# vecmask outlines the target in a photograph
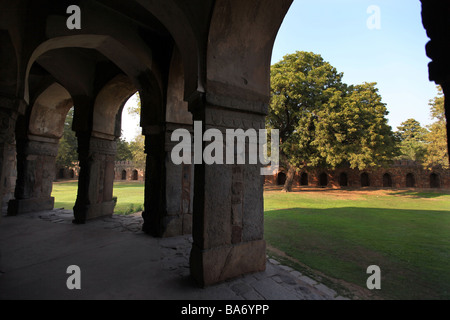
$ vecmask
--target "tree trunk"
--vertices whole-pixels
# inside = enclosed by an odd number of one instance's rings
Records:
[[[290,192],[292,191],[292,187],[295,174],[295,167],[288,165],[288,171],[286,179],[282,192]]]

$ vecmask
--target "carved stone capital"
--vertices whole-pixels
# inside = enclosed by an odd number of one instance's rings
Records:
[[[115,155],[117,151],[117,145],[116,141],[106,140],[92,137],[90,141],[89,152],[90,154],[94,154],[98,153],[106,155]]]
[[[263,115],[259,115],[251,113],[247,113],[236,110],[231,110],[218,108],[209,104],[205,112],[205,117],[204,121],[207,128],[210,127],[221,129],[241,129],[246,130],[251,129],[255,129],[257,130],[265,128],[265,118]]]
[[[43,155],[47,156],[56,157],[58,154],[58,144],[44,142],[34,141],[28,141],[27,143],[24,151],[26,155]]]

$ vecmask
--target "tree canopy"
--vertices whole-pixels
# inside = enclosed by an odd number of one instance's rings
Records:
[[[442,88],[438,86],[438,96],[430,101],[430,113],[435,122],[428,126],[429,133],[427,134],[425,139],[427,143],[427,150],[425,158],[425,165],[430,166],[441,166],[448,169],[449,167],[449,159],[447,137],[446,120],[445,113],[444,98]]]
[[[126,141],[123,137],[120,137],[117,141],[117,146],[116,161],[126,161],[131,160],[133,159],[133,155],[130,147],[130,143]]]
[[[424,161],[427,151],[427,147],[425,143],[428,134],[428,130],[421,126],[420,122],[411,118],[401,123],[401,124],[397,129],[396,135],[399,141],[400,153],[397,159],[411,160],[416,161],[421,163]]]
[[[300,51],[283,57],[283,60],[273,65],[271,71],[271,100],[266,127],[280,130],[280,164],[289,169],[284,190],[289,192],[295,168],[306,167],[326,167],[335,168],[341,165],[348,165],[352,168],[364,169],[369,166],[377,166],[392,159],[397,152],[395,136],[386,119],[388,112],[374,83],[366,83],[359,85],[348,85],[342,82],[343,75],[319,55],[313,53]]]

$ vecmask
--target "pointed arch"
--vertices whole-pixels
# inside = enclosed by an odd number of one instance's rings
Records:
[[[416,182],[415,177],[413,173],[408,173],[406,176],[406,187],[408,188],[412,188],[416,187]]]
[[[135,94],[137,90],[129,77],[122,74],[115,77],[104,86],[97,96],[94,106],[93,123],[93,136],[112,140],[121,135],[121,116],[123,108],[125,104],[131,96]]]
[[[348,185],[348,177],[347,173],[343,172],[341,172],[339,176],[339,185],[342,187],[347,187]]]
[[[308,173],[304,172],[301,174],[300,181],[300,185],[303,186],[308,186],[309,184],[309,180]]]
[[[227,96],[229,103],[233,108],[232,98],[238,100],[243,99],[247,101],[264,102],[255,106],[253,111],[261,113],[267,113],[265,103],[268,103],[270,87],[270,64],[273,45],[280,26],[293,0],[282,0],[278,1],[266,0],[249,0],[245,1],[237,0],[217,0],[213,12],[209,34],[207,56],[207,77],[206,82],[209,98],[218,101],[222,101],[221,96]]]
[[[176,45],[179,49],[183,63],[183,67],[185,76],[184,89],[184,100],[189,100],[196,92],[205,92],[204,76],[206,67],[204,61],[205,49],[203,45],[206,41],[203,37],[204,35],[199,31],[206,29],[209,23],[213,2],[202,3],[201,10],[193,11],[189,6],[188,2],[170,0],[166,0],[161,2],[141,0],[135,0],[139,4],[154,16],[168,31],[173,38]],[[175,15],[178,19],[172,19]]]
[[[62,86],[58,83],[53,83],[39,95],[32,106],[29,123],[29,133],[33,135],[38,136],[56,139],[60,139],[63,134],[65,120],[69,110],[73,105],[73,101],[69,92]]]
[[[383,176],[383,187],[386,188],[391,188],[393,187],[393,183],[391,174],[389,173],[385,173]]]
[[[50,39],[39,45],[34,51],[29,60],[25,80],[25,90],[24,95],[25,101],[29,102],[29,74],[32,66],[38,59],[46,53],[55,50],[67,48],[83,48],[96,50],[107,58],[112,62],[131,78],[136,87],[145,87],[149,85],[160,93],[159,95],[160,105],[162,105],[162,86],[161,77],[158,70],[142,62],[137,55],[111,36],[99,35],[94,35],[84,34],[86,35],[63,36]]]
[[[369,187],[371,183],[370,182],[370,178],[368,173],[367,172],[363,172],[360,177],[361,183],[361,187]]]
[[[319,186],[324,187],[328,186],[329,179],[328,178],[328,174],[324,172],[322,172],[319,176]]]
[[[440,188],[441,186],[440,178],[438,174],[434,172],[430,174],[430,188]]]

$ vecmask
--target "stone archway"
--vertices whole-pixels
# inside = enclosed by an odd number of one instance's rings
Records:
[[[348,185],[348,177],[347,173],[343,172],[341,174],[340,172],[339,179],[339,183],[340,187],[347,187]]]
[[[430,188],[440,188],[441,186],[440,178],[438,174],[434,173],[431,173],[430,176]]]
[[[303,186],[308,186],[309,184],[309,180],[308,173],[304,172],[301,174],[300,181],[300,185]]]
[[[19,119],[28,130],[17,135],[17,171],[18,173],[15,190],[15,199],[11,200],[8,205],[8,214],[13,215],[28,212],[54,209],[54,199],[51,195],[53,183],[56,177],[56,158],[58,151],[58,145],[63,133],[66,116],[73,104],[72,98],[68,91],[58,83],[53,83],[40,93],[34,101],[28,116]]]
[[[224,129],[263,129],[269,101],[270,62],[273,44],[278,30],[292,0],[273,1],[269,0],[163,1],[129,0],[126,4],[122,1],[80,1],[83,14],[83,30],[68,30],[66,26],[67,14],[60,0],[31,1],[26,11],[13,4],[7,11],[11,17],[6,23],[12,25],[8,33],[17,36],[15,43],[23,45],[14,48],[19,55],[20,66],[15,73],[20,83],[14,92],[7,92],[14,100],[10,105],[14,112],[1,113],[8,134],[13,133],[17,113],[27,111],[22,101],[32,103],[37,92],[49,79],[59,84],[69,92],[75,106],[75,118],[73,128],[77,135],[79,149],[80,167],[77,201],[74,210],[76,223],[81,224],[93,218],[109,215],[113,212],[112,187],[114,164],[111,160],[115,152],[118,119],[115,114],[122,97],[107,100],[111,95],[102,93],[102,89],[113,88],[112,80],[119,76],[128,77],[134,88],[140,92],[142,103],[141,125],[145,136],[146,161],[145,216],[145,232],[159,236],[178,235],[180,225],[188,225],[188,217],[171,210],[182,210],[193,214],[192,231],[193,243],[190,261],[191,273],[200,285],[208,285],[247,273],[265,270],[266,249],[263,233],[263,185],[259,165],[208,166],[197,161],[193,165],[180,167],[174,170],[166,163],[171,146],[167,110],[176,106],[181,106],[192,114],[192,120],[202,122],[202,134],[209,127]],[[181,197],[167,197],[169,188],[177,184]],[[190,123],[176,122],[179,118],[169,120],[189,130]],[[16,82],[10,73],[7,81]],[[25,135],[23,127],[17,131]],[[176,89],[180,83],[184,90]]]
[[[383,176],[383,187],[386,188],[392,188],[393,186],[392,178],[391,174],[387,173],[386,172]]]
[[[413,173],[408,173],[406,176],[406,187],[409,188],[415,188],[416,186],[416,182],[415,177]]]
[[[361,187],[369,187],[370,185],[370,181],[369,174],[365,172],[361,174],[360,179],[361,183]]]
[[[319,176],[319,186],[324,187],[328,186],[328,174],[323,172]]]
[[[139,174],[138,169],[137,171],[136,169],[132,171],[132,180],[134,181],[138,181],[139,177]]]
[[[279,172],[277,176],[277,185],[282,186],[285,184],[287,177],[287,175],[283,172]]]
[[[142,93],[144,119],[143,124],[148,158],[146,171],[154,177],[154,182],[146,190],[146,208],[157,212],[148,212],[148,221],[160,236],[167,235],[164,222],[172,218],[162,216],[165,207],[168,182],[165,158],[169,148],[165,123],[168,75],[174,46],[178,48],[184,72],[184,87],[183,98],[195,120],[203,122],[202,132],[209,126],[228,128],[258,128],[263,127],[269,99],[269,75],[271,51],[277,31],[292,0],[273,0],[161,1],[134,0],[126,1],[80,1],[84,17],[83,30],[67,30],[65,25],[67,17],[65,10],[57,11],[62,1],[2,1],[1,38],[1,61],[12,61],[0,67],[1,119],[2,125],[0,144],[0,180],[4,182],[15,133],[24,134],[25,127],[16,126],[18,114],[26,115],[26,102],[31,104],[38,89],[50,79],[57,82],[69,91],[76,105],[76,130],[81,143],[82,157],[88,157],[90,152],[101,154],[114,148],[114,141],[105,142],[98,137],[92,140],[93,106],[99,90],[118,73],[124,73]],[[193,244],[191,259],[192,274],[201,285],[216,283],[244,273],[265,270],[265,243],[263,239],[263,191],[258,166],[208,167],[204,164],[196,163],[195,168],[179,170],[194,171],[195,186]],[[449,2],[423,0],[423,23],[431,40],[427,47],[427,54],[432,60],[429,67],[430,79],[442,85],[446,96],[450,94],[448,58],[449,20]],[[100,176],[110,169],[100,166],[91,167],[83,162],[81,174],[80,210],[87,210],[89,192],[103,201],[110,192],[98,184],[93,189],[89,186],[91,171],[99,170]],[[30,69],[36,62],[42,67],[30,74]],[[93,51],[102,54],[106,59],[97,60]],[[444,107],[449,110],[448,98]]]

